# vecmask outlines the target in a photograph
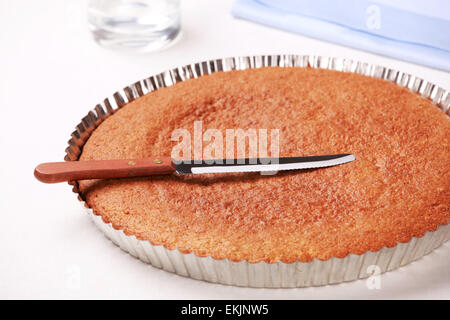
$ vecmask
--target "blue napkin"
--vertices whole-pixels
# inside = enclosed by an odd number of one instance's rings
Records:
[[[362,0],[235,0],[231,11],[234,16],[285,30],[340,44],[440,69],[450,72],[450,1],[446,0],[374,0],[370,1]]]

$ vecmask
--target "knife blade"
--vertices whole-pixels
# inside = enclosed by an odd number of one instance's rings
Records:
[[[217,173],[257,172],[269,172],[287,170],[294,170],[316,168],[333,166],[350,162],[355,160],[355,156],[351,154],[337,154],[333,155],[310,156],[302,157],[291,157],[269,158],[256,158],[234,159],[204,160],[199,163],[188,163],[181,161],[175,164],[175,169],[178,174],[194,174]]]

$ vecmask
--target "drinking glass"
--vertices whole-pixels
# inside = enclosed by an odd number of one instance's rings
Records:
[[[165,47],[180,35],[180,0],[88,0],[88,21],[89,27],[93,34],[95,40],[101,45],[105,47],[144,52],[153,51]]]

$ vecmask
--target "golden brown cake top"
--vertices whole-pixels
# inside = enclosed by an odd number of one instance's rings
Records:
[[[407,241],[450,221],[450,159],[449,154],[450,122],[446,115],[428,100],[392,83],[355,74],[308,68],[263,68],[241,71],[221,72],[180,83],[151,93],[128,104],[102,123],[92,134],[83,149],[80,160],[169,156],[176,142],[170,140],[173,129],[184,128],[193,131],[193,121],[203,120],[203,129],[262,128],[280,130],[280,156],[290,156],[353,153],[358,159],[348,164],[316,170],[281,172],[274,176],[263,176],[257,173],[159,176],[144,178],[92,181],[80,181],[80,189],[88,204],[106,222],[130,235],[173,249],[221,259],[276,262],[310,261],[315,258],[343,257],[350,253],[358,254]]]

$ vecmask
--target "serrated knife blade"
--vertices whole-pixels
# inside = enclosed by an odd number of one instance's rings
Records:
[[[300,157],[261,158],[228,159],[210,160],[194,161],[184,162],[186,161],[175,162],[175,169],[178,174],[194,174],[217,173],[259,172],[273,172],[287,170],[293,170],[317,168],[334,166],[350,162],[356,159],[354,155],[350,154],[337,154],[333,155],[310,156]]]

